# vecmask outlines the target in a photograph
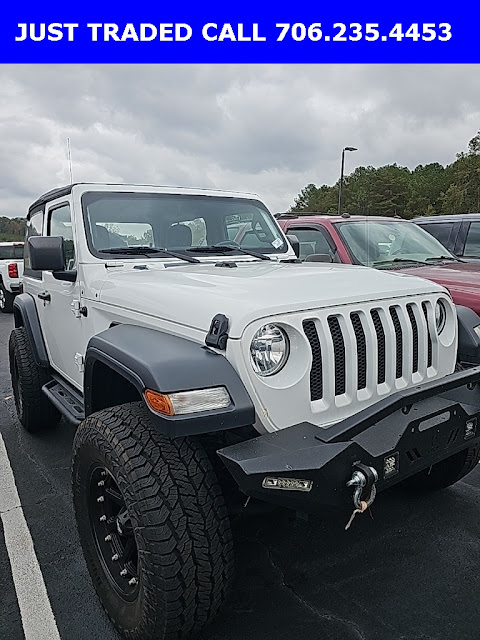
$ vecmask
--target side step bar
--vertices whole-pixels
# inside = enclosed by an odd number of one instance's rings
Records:
[[[52,379],[42,387],[42,391],[52,403],[68,421],[77,426],[85,417],[84,404],[81,394],[72,386],[62,379],[54,375]]]

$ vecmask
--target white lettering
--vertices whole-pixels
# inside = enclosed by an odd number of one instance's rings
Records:
[[[208,23],[203,26],[202,31],[202,35],[205,40],[210,41],[216,41],[218,37],[217,35],[213,36],[209,35],[208,31],[212,28],[216,30],[217,28],[217,24],[213,23]]]
[[[88,23],[86,26],[92,30],[92,35],[91,39],[94,43],[98,41],[98,29],[102,27],[102,23]]]
[[[257,41],[258,42],[262,41],[266,41],[266,37],[263,36],[259,36],[259,27],[258,23],[254,23],[253,26],[253,41]]]
[[[15,41],[22,41],[26,40],[27,36],[27,24],[25,23],[18,23],[18,25],[17,25],[20,29],[21,35],[16,37],[15,36]]]
[[[154,40],[157,36],[157,28],[153,25],[149,23],[140,23],[140,41],[150,41]],[[150,34],[147,33],[147,30],[149,30]]]
[[[109,41],[111,37],[111,39],[118,42],[120,39],[118,35],[117,36],[118,31],[118,27],[119,26],[114,23],[105,23],[104,26],[104,41]]]
[[[192,29],[190,25],[183,23],[179,23],[175,25],[175,40],[178,41],[186,41],[190,39],[192,35]],[[182,37],[182,28],[183,29],[187,32]]]
[[[125,28],[121,37],[121,41],[126,41],[127,39],[131,39],[135,41],[138,41],[139,39],[135,29],[132,23],[127,23],[126,27]]]
[[[73,41],[74,39],[74,29],[78,27],[79,25],[75,23],[65,23],[64,22],[63,27],[67,29],[68,35],[68,41]]]
[[[45,23],[42,23],[38,26],[40,27],[38,36],[36,32],[36,27],[35,23],[30,23],[30,39],[34,41],[41,41],[45,39]]]
[[[244,42],[253,40],[252,39],[252,38],[248,36],[244,36],[243,25],[244,24],[240,23],[238,25],[238,41],[244,41]]]
[[[159,37],[160,41],[173,41],[173,24],[169,23],[161,23],[160,26],[160,30]]]
[[[218,40],[221,41],[227,40],[236,41],[236,37],[232,27],[230,23],[225,23],[223,26],[220,34]]]

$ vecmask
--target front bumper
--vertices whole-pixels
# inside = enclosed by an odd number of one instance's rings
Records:
[[[357,463],[373,467],[378,474],[377,491],[383,490],[480,441],[480,366],[391,395],[353,416],[327,428],[323,429],[309,423],[303,423],[221,449],[218,454],[242,490],[247,495],[299,510],[314,512],[329,507],[335,508],[352,505],[352,490],[346,486]]]

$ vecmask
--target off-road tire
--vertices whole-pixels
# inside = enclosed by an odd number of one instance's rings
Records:
[[[473,470],[480,460],[480,442],[455,454],[448,458],[418,473],[404,481],[403,486],[407,489],[414,492],[423,492],[444,489],[456,483]]]
[[[13,313],[13,303],[15,296],[14,294],[10,292],[4,287],[3,283],[0,283],[0,312],[5,313]]]
[[[9,348],[10,370],[13,392],[18,418],[24,428],[31,433],[42,431],[56,425],[62,416],[42,392],[42,386],[50,380],[47,370],[37,365],[29,339],[24,327],[12,329],[9,341]]]
[[[180,640],[204,627],[213,618],[227,595],[233,576],[233,548],[229,519],[219,484],[208,457],[199,442],[192,438],[168,439],[157,432],[143,403],[135,402],[100,411],[87,418],[79,425],[74,441],[73,464],[73,495],[78,530],[87,566],[97,593],[108,615],[123,638],[130,640]],[[122,498],[133,529],[138,556],[137,570],[138,586],[134,599],[127,602],[112,582],[119,579],[109,569],[101,550],[103,538],[97,534],[98,525],[91,520],[95,509],[95,495],[89,487],[96,468],[105,468],[101,473],[114,481]]]

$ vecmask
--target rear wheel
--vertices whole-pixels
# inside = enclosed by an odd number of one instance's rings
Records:
[[[402,485],[410,490],[418,492],[438,490],[446,488],[456,483],[473,470],[480,460],[480,442],[468,448],[457,453],[441,462],[437,463],[406,480]]]
[[[5,313],[13,313],[13,302],[15,296],[4,287],[3,283],[0,283],[0,312]]]
[[[136,402],[100,411],[84,420],[79,426],[75,437],[73,463],[73,492],[78,530],[88,569],[101,602],[120,634],[129,640],[179,640],[204,627],[213,617],[223,602],[231,582],[233,569],[233,551],[229,520],[218,482],[207,455],[198,442],[189,438],[169,439],[157,433],[142,402]]]
[[[57,409],[52,405],[42,391],[42,386],[50,380],[47,370],[37,364],[25,328],[21,327],[13,330],[10,335],[9,347],[10,370],[14,399],[18,418],[25,429],[30,432],[37,432],[52,426],[60,420],[61,416]]]

